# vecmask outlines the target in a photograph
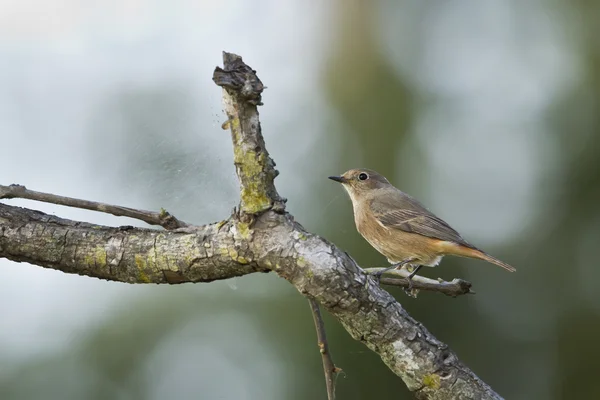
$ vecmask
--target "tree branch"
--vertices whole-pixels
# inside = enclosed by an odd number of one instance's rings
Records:
[[[65,220],[35,211],[0,204],[0,257],[26,262],[71,273],[131,283],[165,283],[204,282],[252,273],[273,270],[289,281],[303,294],[319,302],[342,323],[351,335],[379,354],[392,371],[400,376],[411,390],[420,392],[424,398],[441,399],[457,397],[500,399],[497,395],[471,372],[448,348],[408,315],[405,310],[346,254],[324,239],[306,232],[290,215],[270,211],[257,216],[251,229],[235,215],[228,220],[179,232],[164,232],[135,228],[111,228]]]
[[[317,302],[313,299],[309,299],[309,302],[313,316],[315,326],[317,334],[317,343],[322,357],[328,400],[335,400],[335,377],[341,370],[334,365],[330,352],[325,330],[324,322]]]
[[[240,208],[227,220],[199,227],[190,226],[167,232],[130,228],[112,228],[65,220],[34,211],[0,204],[0,256],[19,262],[23,261],[67,272],[132,283],[163,283],[204,282],[252,273],[272,270],[295,286],[300,293],[317,302],[339,320],[349,333],[379,355],[389,368],[402,379],[418,398],[435,399],[502,399],[461,362],[448,346],[438,340],[421,324],[410,317],[400,304],[346,254],[324,239],[308,232],[284,210],[285,200],[278,195],[273,182],[277,173],[265,147],[257,112],[262,85],[252,69],[243,63],[240,57],[224,53],[225,69],[216,68],[214,81],[224,88],[224,100],[233,139],[235,164],[241,187]],[[395,278],[383,277],[385,283]],[[424,278],[414,281],[424,285]]]
[[[415,297],[419,290],[434,291],[453,297],[466,294],[476,294],[471,289],[472,283],[461,279],[453,279],[450,283],[440,279],[435,280],[416,275],[411,279],[413,291]],[[407,288],[409,287],[409,283],[406,277],[411,273],[403,269],[399,270],[392,270],[385,273],[380,280],[382,284]],[[366,268],[365,270],[372,274],[385,269],[383,268]]]
[[[501,397],[482,381],[443,343],[438,340],[421,324],[413,319],[392,296],[378,285],[373,277],[357,266],[349,256],[324,239],[309,233],[293,221],[292,217],[268,212],[256,220],[255,231],[269,230],[270,234],[261,245],[262,250],[255,254],[258,265],[271,268],[295,286],[300,293],[319,302],[328,311],[337,318],[351,335],[377,353],[393,372],[400,376],[410,390],[415,392],[420,398],[435,399],[462,398],[467,399],[500,399]]]
[[[17,262],[25,262],[56,270],[108,280],[132,283],[164,283],[207,282],[239,276],[255,272],[268,272],[264,268],[260,268],[246,255],[247,245],[240,238],[231,222],[225,221],[195,228],[191,232],[170,232],[128,227],[114,228],[63,219],[36,211],[0,204],[0,256]]]
[[[117,216],[123,216],[141,220],[151,225],[159,225],[168,230],[186,227],[189,224],[180,221],[163,209],[160,213],[119,206],[61,196],[28,190],[24,185],[13,185],[7,186],[0,185],[0,199],[7,199],[16,198],[27,199],[60,205],[108,213]]]
[[[213,76],[213,81],[219,86],[223,88],[223,100],[224,110],[228,117],[228,121],[223,127],[230,127],[234,149],[234,162],[241,189],[241,212],[248,214],[257,214],[272,208],[276,211],[284,212],[286,199],[280,197],[274,185],[274,180],[278,173],[275,168],[275,163],[270,157],[263,139],[257,106],[262,105],[261,96],[264,87],[254,70],[245,64],[240,56],[231,53],[223,52],[223,58],[224,68],[216,67]]]
[[[272,182],[276,175],[262,138],[256,106],[261,103],[262,84],[253,70],[236,55],[224,53],[224,71],[217,66],[213,79],[219,85],[225,87],[224,101],[234,146],[234,157],[242,192],[241,213],[259,214],[253,221],[252,230],[259,232],[266,229],[269,233],[254,253],[258,265],[270,268],[289,281],[304,295],[316,300],[337,317],[350,333],[380,355],[389,368],[402,378],[407,386],[420,398],[441,399],[455,398],[476,399],[497,399],[502,398],[457,359],[455,354],[433,336],[419,323],[412,319],[397,302],[358,267],[351,258],[326,241],[307,232],[288,215],[266,211],[280,200]],[[273,207],[273,211],[282,212],[282,207]],[[224,72],[231,80],[221,80]],[[242,155],[249,150],[249,157]]]

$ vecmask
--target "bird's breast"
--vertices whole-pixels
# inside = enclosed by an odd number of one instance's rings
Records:
[[[382,225],[369,211],[359,207],[355,213],[355,222],[358,231],[375,249],[386,257],[392,263],[403,261],[410,258],[415,259],[415,264],[434,266],[438,264],[441,259],[442,254],[438,251],[436,244],[439,240],[429,238]]]
[[[355,221],[357,229],[362,236],[378,251],[389,258],[394,258],[390,251],[391,250],[390,245],[394,240],[391,231],[380,224],[375,217],[361,209],[359,209],[355,213]]]

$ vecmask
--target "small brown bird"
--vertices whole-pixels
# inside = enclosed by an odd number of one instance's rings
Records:
[[[446,254],[483,260],[497,265],[511,272],[516,271],[513,267],[493,257],[464,240],[458,232],[428,210],[415,199],[395,187],[383,176],[373,170],[363,169],[352,169],[339,176],[330,176],[329,179],[340,182],[348,193],[353,204],[354,216],[357,229],[362,236],[393,265],[377,274],[378,278],[384,272],[394,268],[399,269],[406,265],[414,267],[408,278],[410,287],[412,278],[422,266],[436,266]]]

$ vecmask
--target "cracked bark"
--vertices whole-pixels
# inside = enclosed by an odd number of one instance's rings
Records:
[[[467,368],[447,346],[438,340],[421,324],[413,319],[391,295],[383,289],[345,253],[326,240],[308,232],[285,211],[285,201],[277,192],[273,181],[277,174],[262,137],[257,108],[261,103],[262,84],[253,70],[234,54],[224,53],[224,69],[216,68],[213,79],[224,91],[224,106],[234,146],[234,162],[241,186],[240,207],[227,220],[202,226],[194,226],[178,221],[179,228],[166,231],[127,227],[107,227],[63,219],[27,209],[0,204],[0,256],[18,262],[25,262],[70,273],[129,283],[165,283],[206,282],[257,272],[273,271],[290,282],[300,293],[317,302],[339,320],[349,333],[379,355],[389,368],[400,377],[418,399],[502,399],[499,395]]]
[[[185,231],[164,231],[127,227],[107,227],[63,219],[36,211],[0,204],[0,256],[18,262],[26,262],[44,267],[107,280],[131,283],[164,283],[209,282],[255,272],[268,272],[269,270],[258,266],[248,254],[248,248],[236,232],[231,221],[215,223]],[[235,252],[236,260],[231,258]]]

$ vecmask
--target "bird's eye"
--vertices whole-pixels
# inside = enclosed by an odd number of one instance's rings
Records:
[[[364,181],[368,179],[370,177],[365,173],[363,172],[358,175],[358,179],[362,181]]]

